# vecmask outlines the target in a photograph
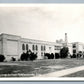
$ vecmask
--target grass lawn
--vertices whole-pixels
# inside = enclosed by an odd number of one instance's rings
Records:
[[[48,73],[61,70],[64,69],[66,69],[79,66],[84,65],[84,59],[77,59],[79,60],[75,59],[54,59],[52,60],[42,60],[28,61],[23,61],[9,62],[1,62],[0,65],[0,77],[28,77],[35,76],[35,75]]]

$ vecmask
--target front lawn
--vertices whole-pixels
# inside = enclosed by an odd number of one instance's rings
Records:
[[[42,74],[48,73],[61,70],[70,68],[79,66],[84,65],[84,59],[77,59],[79,60],[75,59],[54,59],[50,60],[46,59],[48,60],[42,60],[28,61],[23,61],[9,62],[1,62],[0,65],[0,77],[25,77],[25,76],[29,77],[37,75]]]

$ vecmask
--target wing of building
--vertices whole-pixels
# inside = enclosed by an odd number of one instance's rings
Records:
[[[74,54],[78,55],[76,54],[80,52],[83,53],[84,53],[84,43],[78,42],[73,42],[72,45],[73,43],[72,49],[73,47],[73,54]]]

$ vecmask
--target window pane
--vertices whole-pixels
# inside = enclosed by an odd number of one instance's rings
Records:
[[[34,45],[32,45],[32,50],[34,50]]]
[[[25,46],[26,45],[22,44],[22,50],[25,50]]]
[[[43,46],[41,46],[41,51],[43,51]]]
[[[46,48],[44,45],[44,50],[45,52]]]
[[[43,56],[43,52],[41,52],[41,56]]]
[[[28,50],[28,44],[26,44],[26,50]]]
[[[73,53],[76,53],[76,50],[73,50]]]
[[[36,44],[36,50],[38,50],[38,46]]]

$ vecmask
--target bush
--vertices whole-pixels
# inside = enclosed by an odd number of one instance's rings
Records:
[[[21,58],[19,58],[23,61],[27,60],[26,59],[26,53],[23,52],[21,55]]]
[[[0,55],[0,62],[3,62],[5,60],[5,56],[4,55]]]
[[[54,54],[52,52],[50,56],[51,56],[51,59],[54,59]]]
[[[51,57],[50,53],[45,53],[45,57],[46,55],[48,59],[51,59]]]
[[[16,58],[12,57],[11,59],[12,61],[16,61]]]
[[[37,58],[37,54],[35,54],[29,51],[28,50],[25,54],[24,51],[21,55],[20,60],[25,61],[32,60],[32,61],[36,59]]]
[[[55,53],[55,59],[61,58],[60,57],[59,53]]]
[[[70,57],[75,58],[77,57],[76,54],[74,54]]]
[[[53,53],[49,54],[51,53],[45,53],[45,57],[47,57],[49,59],[54,59],[54,54]]]
[[[30,58],[31,61],[35,60],[37,58],[37,54],[31,53]]]

